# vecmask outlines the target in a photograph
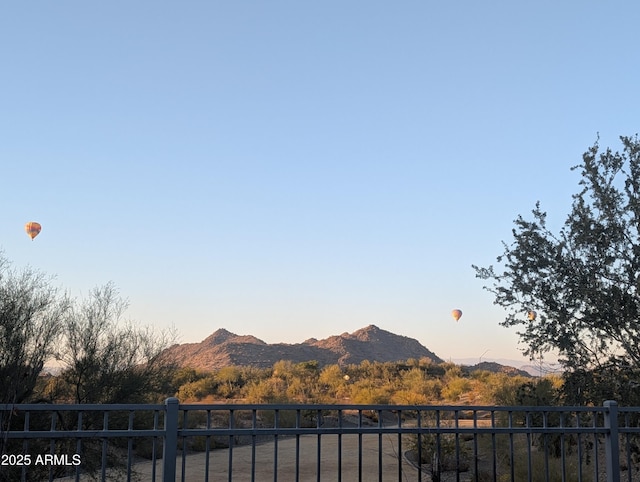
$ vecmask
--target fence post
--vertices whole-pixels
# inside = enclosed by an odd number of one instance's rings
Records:
[[[163,482],[175,482],[176,478],[176,466],[177,448],[178,414],[179,400],[174,397],[166,398],[165,405],[166,404],[164,426],[165,432],[163,448]]]
[[[607,482],[620,482],[619,444],[618,425],[618,405],[616,401],[608,400],[603,404],[606,409],[604,415],[604,427],[608,429],[605,435],[606,466],[607,476]]]

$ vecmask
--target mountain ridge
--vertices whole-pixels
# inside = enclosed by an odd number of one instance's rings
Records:
[[[345,332],[339,335],[332,335],[325,339],[309,338],[303,342],[294,344],[280,343],[269,344],[252,335],[238,335],[223,328],[218,329],[199,343],[176,344],[164,351],[165,355],[174,358],[178,365],[205,370],[213,370],[232,365],[266,368],[281,360],[290,360],[294,362],[317,360],[320,366],[335,364],[341,365],[358,364],[365,360],[383,362],[405,361],[410,358],[428,358],[437,363],[444,361],[415,339],[389,332],[372,324],[351,333]]]

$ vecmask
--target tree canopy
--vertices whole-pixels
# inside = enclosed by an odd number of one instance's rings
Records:
[[[517,217],[512,233],[514,238],[510,244],[503,242],[504,252],[497,259],[498,266],[474,267],[477,277],[492,283],[484,288],[494,294],[496,303],[508,311],[502,326],[520,326],[519,338],[527,347],[524,353],[532,357],[553,350],[558,352],[564,365],[571,370],[585,370],[607,367],[640,367],[640,142],[637,136],[620,138],[622,150],[601,149],[597,141],[584,153],[581,163],[571,169],[580,171],[579,191],[573,195],[572,209],[561,228],[555,233],[548,226],[546,213],[537,202],[532,212],[532,218]],[[528,310],[535,310],[539,316],[532,320],[527,317]]]
[[[52,284],[53,279],[31,268],[16,271],[0,251],[0,392],[0,403],[21,403],[32,402],[36,399],[43,401],[63,401],[81,403],[112,403],[143,402],[165,395],[165,385],[171,377],[174,362],[162,352],[173,343],[176,334],[171,331],[158,331],[148,327],[140,327],[120,319],[127,308],[127,301],[119,296],[114,285],[110,283],[92,290],[89,297],[79,300],[73,299]],[[55,385],[34,393],[46,363],[56,360],[62,372]]]
[[[29,400],[45,362],[56,355],[57,345],[62,333],[61,319],[69,309],[69,299],[51,285],[51,280],[41,273],[30,268],[20,271],[13,269],[8,261],[0,254],[0,383],[2,387],[0,391],[0,403],[20,403]]]

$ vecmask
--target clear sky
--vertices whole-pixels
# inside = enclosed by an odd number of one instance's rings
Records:
[[[183,342],[198,342],[220,327],[239,334],[253,334],[268,342],[295,342],[353,331],[370,324],[417,339],[441,357],[520,358],[515,332],[498,326],[504,315],[476,278],[470,264],[490,265],[510,238],[513,218],[528,213],[539,199],[553,224],[563,222],[577,187],[577,173],[570,171],[600,132],[600,145],[618,147],[618,136],[639,133],[640,95],[640,5],[636,2],[578,2],[276,1],[122,1],[94,2],[61,0],[42,2],[6,2],[0,8],[0,247],[17,268],[29,265],[56,276],[56,282],[77,296],[111,280],[130,301],[129,318],[164,329],[174,323]],[[27,221],[40,221],[43,231],[32,243],[22,228]],[[458,324],[450,316],[453,307],[465,312]]]

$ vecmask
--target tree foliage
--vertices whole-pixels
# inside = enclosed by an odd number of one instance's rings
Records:
[[[597,142],[583,155],[581,163],[573,168],[581,173],[580,189],[573,197],[572,209],[559,231],[554,233],[547,225],[547,216],[538,202],[532,212],[533,218],[516,217],[512,244],[503,243],[504,253],[496,259],[500,268],[473,266],[479,278],[493,282],[485,288],[495,295],[495,303],[507,309],[507,316],[502,325],[522,327],[519,336],[527,347],[525,353],[532,357],[555,349],[568,369],[576,370],[609,367],[640,366],[640,141],[636,137],[621,137],[622,151],[602,150]],[[539,314],[535,320],[527,320],[528,310],[534,310]]]
[[[12,268],[10,264],[0,253],[0,383],[2,387],[0,391],[0,403],[19,403],[27,401],[31,396],[39,376],[45,364],[51,357],[55,356],[61,334],[61,320],[69,307],[69,300],[59,292],[45,275],[30,268],[19,271]]]
[[[161,356],[173,339],[171,333],[154,331],[150,328],[141,328],[121,319],[127,307],[127,302],[119,296],[113,284],[108,284],[93,290],[88,298],[73,306],[65,320],[66,341],[64,345],[62,359],[66,367],[60,377],[70,390],[70,401],[77,403],[142,403],[150,401],[154,394],[161,395],[172,377],[171,372],[174,368],[170,360]]]
[[[150,328],[140,328],[120,319],[127,305],[118,295],[112,283],[94,290],[86,300],[73,300],[53,285],[50,278],[30,268],[20,271],[12,269],[8,261],[0,253],[0,402],[6,404],[61,402],[92,403],[140,403],[155,401],[168,395],[173,374],[171,360],[161,355],[172,340],[169,333],[159,333]],[[51,415],[43,411],[32,416],[18,409],[5,411],[0,418],[0,454],[21,453],[24,441],[4,438],[5,431],[26,427],[31,431],[48,430],[51,426]],[[82,446],[83,470],[90,472],[99,470],[104,446],[101,440],[85,439]],[[65,466],[47,467],[34,467],[29,476],[34,480],[67,475]],[[86,413],[82,420],[83,430],[100,430],[104,421],[100,414]],[[20,480],[21,466],[1,468],[0,481]],[[56,423],[63,429],[77,426],[77,416],[69,414],[57,414]],[[40,377],[46,362],[63,362],[59,376]],[[45,453],[50,449],[48,440],[31,439],[29,449],[34,453]],[[111,424],[127,427],[128,415],[113,413],[109,420]],[[73,452],[76,441],[58,442],[58,450]],[[109,457],[119,451],[118,441],[110,442]],[[121,455],[114,458],[122,463]]]
[[[74,300],[52,284],[52,279],[31,268],[16,271],[0,253],[0,391],[0,403],[21,403],[39,401],[62,401],[80,403],[121,403],[148,402],[156,393],[162,398],[170,389],[172,361],[162,354],[174,338],[173,333],[156,331],[148,327],[140,327],[121,319],[128,303],[118,295],[113,283],[94,289],[86,299]],[[33,392],[42,382],[39,378],[46,363],[55,360],[61,363],[62,374],[38,392]]]

